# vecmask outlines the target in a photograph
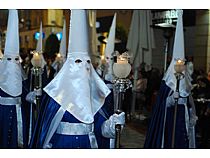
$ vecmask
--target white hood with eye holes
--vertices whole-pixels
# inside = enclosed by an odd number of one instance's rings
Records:
[[[80,121],[84,123],[92,123],[94,120],[94,116],[97,112],[103,105],[106,97],[110,92],[109,88],[105,84],[95,71],[92,65],[88,60],[90,61],[90,58],[88,54],[88,47],[89,45],[88,40],[87,19],[86,10],[76,10],[71,10],[71,17],[69,35],[69,43],[67,60],[59,72],[56,76],[44,89],[48,95],[54,99],[61,107],[69,112],[76,118]],[[82,62],[76,62],[81,61]]]
[[[6,93],[14,97],[21,95],[22,91],[22,77],[21,66],[19,62],[20,61],[15,61],[14,57],[13,59],[12,57],[11,60],[8,60],[6,54],[1,62],[0,60],[0,75],[0,88]]]
[[[7,30],[6,36],[5,49],[3,58],[0,62],[0,89],[1,89],[6,93],[10,95],[15,97],[21,95],[22,91],[22,76],[21,69],[20,60],[16,60],[16,58],[20,59],[19,54],[19,35],[18,18],[18,14],[17,10],[10,9],[9,12]]]
[[[94,116],[97,112],[103,105],[106,97],[110,92],[109,88],[105,84],[97,74],[94,69],[91,63],[86,62],[90,59],[87,53],[77,52],[73,54],[69,54],[67,59],[65,63],[62,68],[56,76],[43,90],[51,97],[66,110],[72,114],[76,118],[80,121],[84,123],[92,123],[94,120]],[[77,60],[81,60],[81,62],[74,62]]]

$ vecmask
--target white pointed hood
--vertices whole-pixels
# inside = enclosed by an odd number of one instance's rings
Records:
[[[43,33],[42,28],[42,23],[41,21],[40,26],[39,37],[36,48],[36,51],[41,53],[41,64],[42,62],[41,67],[43,68],[46,63],[46,62],[43,56],[43,51],[42,44],[43,38],[42,37]]]
[[[108,69],[105,76],[105,79],[112,82],[113,78],[112,65],[113,67],[113,61],[111,59],[113,51],[114,53],[115,40],[116,24],[116,14],[115,12],[112,23],[109,33],[109,35],[107,40],[107,44],[105,50],[105,57],[108,67]]]
[[[62,34],[62,39],[60,45],[59,52],[61,55],[64,61],[65,61],[66,57],[66,23],[64,19],[63,29]]]
[[[19,30],[18,23],[19,25],[18,20],[18,14],[17,10],[9,10],[8,22],[6,36],[5,49],[4,54],[7,55],[15,56],[19,56]]]
[[[0,73],[0,87],[3,91],[12,96],[19,96],[22,92],[22,78],[20,61],[19,50],[19,38],[18,15],[18,11],[13,9],[11,9],[10,11],[9,9],[8,23],[7,27],[6,38],[4,54],[3,59],[0,63],[0,68],[1,66]]]
[[[67,59],[63,66],[59,72],[56,76],[44,89],[48,95],[54,99],[61,107],[69,112],[76,118],[82,122],[87,123],[92,123],[94,120],[94,116],[104,103],[106,97],[110,92],[109,88],[105,84],[97,74],[94,69],[91,63],[89,63],[90,59],[88,54],[89,48],[88,35],[86,10],[71,10],[70,28],[69,41],[68,54]]]
[[[183,17],[183,12],[182,10],[178,10],[178,18],[176,28],[174,43],[173,51],[173,55],[172,60],[163,79],[170,88],[175,91],[176,89],[176,78],[174,74],[175,72],[174,66],[176,63],[176,59],[185,59],[184,41],[183,26],[183,22],[182,15]],[[185,71],[184,73],[185,75],[184,79],[180,80],[180,86],[179,91],[181,96],[184,97],[188,96],[191,92],[191,78],[187,72]]]
[[[66,52],[66,23],[64,19],[64,21],[62,34],[62,38],[60,44],[59,52],[56,57],[54,62],[53,62],[51,66],[56,70],[56,74],[57,74],[63,65],[66,60],[66,55],[67,57]]]

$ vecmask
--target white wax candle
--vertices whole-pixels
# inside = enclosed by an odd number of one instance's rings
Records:
[[[56,56],[56,61],[60,62],[62,59],[61,53],[58,53]]]
[[[117,60],[117,64],[127,64],[128,62],[129,61],[124,58],[120,56]]]
[[[35,52],[33,55],[32,61],[31,61],[33,66],[36,67],[41,67],[41,57],[39,53]]]

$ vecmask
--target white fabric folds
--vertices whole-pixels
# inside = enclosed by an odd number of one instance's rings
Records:
[[[91,63],[87,63],[91,61],[87,53],[81,52],[77,52],[73,54],[69,54],[67,60],[60,71],[56,76],[44,89],[48,95],[54,99],[64,109],[71,113],[72,115],[80,121],[86,123],[92,123],[94,120],[94,116],[104,103],[106,97],[110,92],[109,88],[105,84],[97,74],[94,69]],[[80,64],[76,62],[80,60]]]

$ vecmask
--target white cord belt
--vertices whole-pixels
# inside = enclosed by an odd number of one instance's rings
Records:
[[[93,132],[94,126],[94,124],[91,124],[77,123],[61,122],[60,123],[56,131],[56,133],[66,135],[88,135],[89,133]]]
[[[14,105],[21,104],[21,97],[11,98],[13,97],[1,97],[0,95],[0,104],[3,105]]]

